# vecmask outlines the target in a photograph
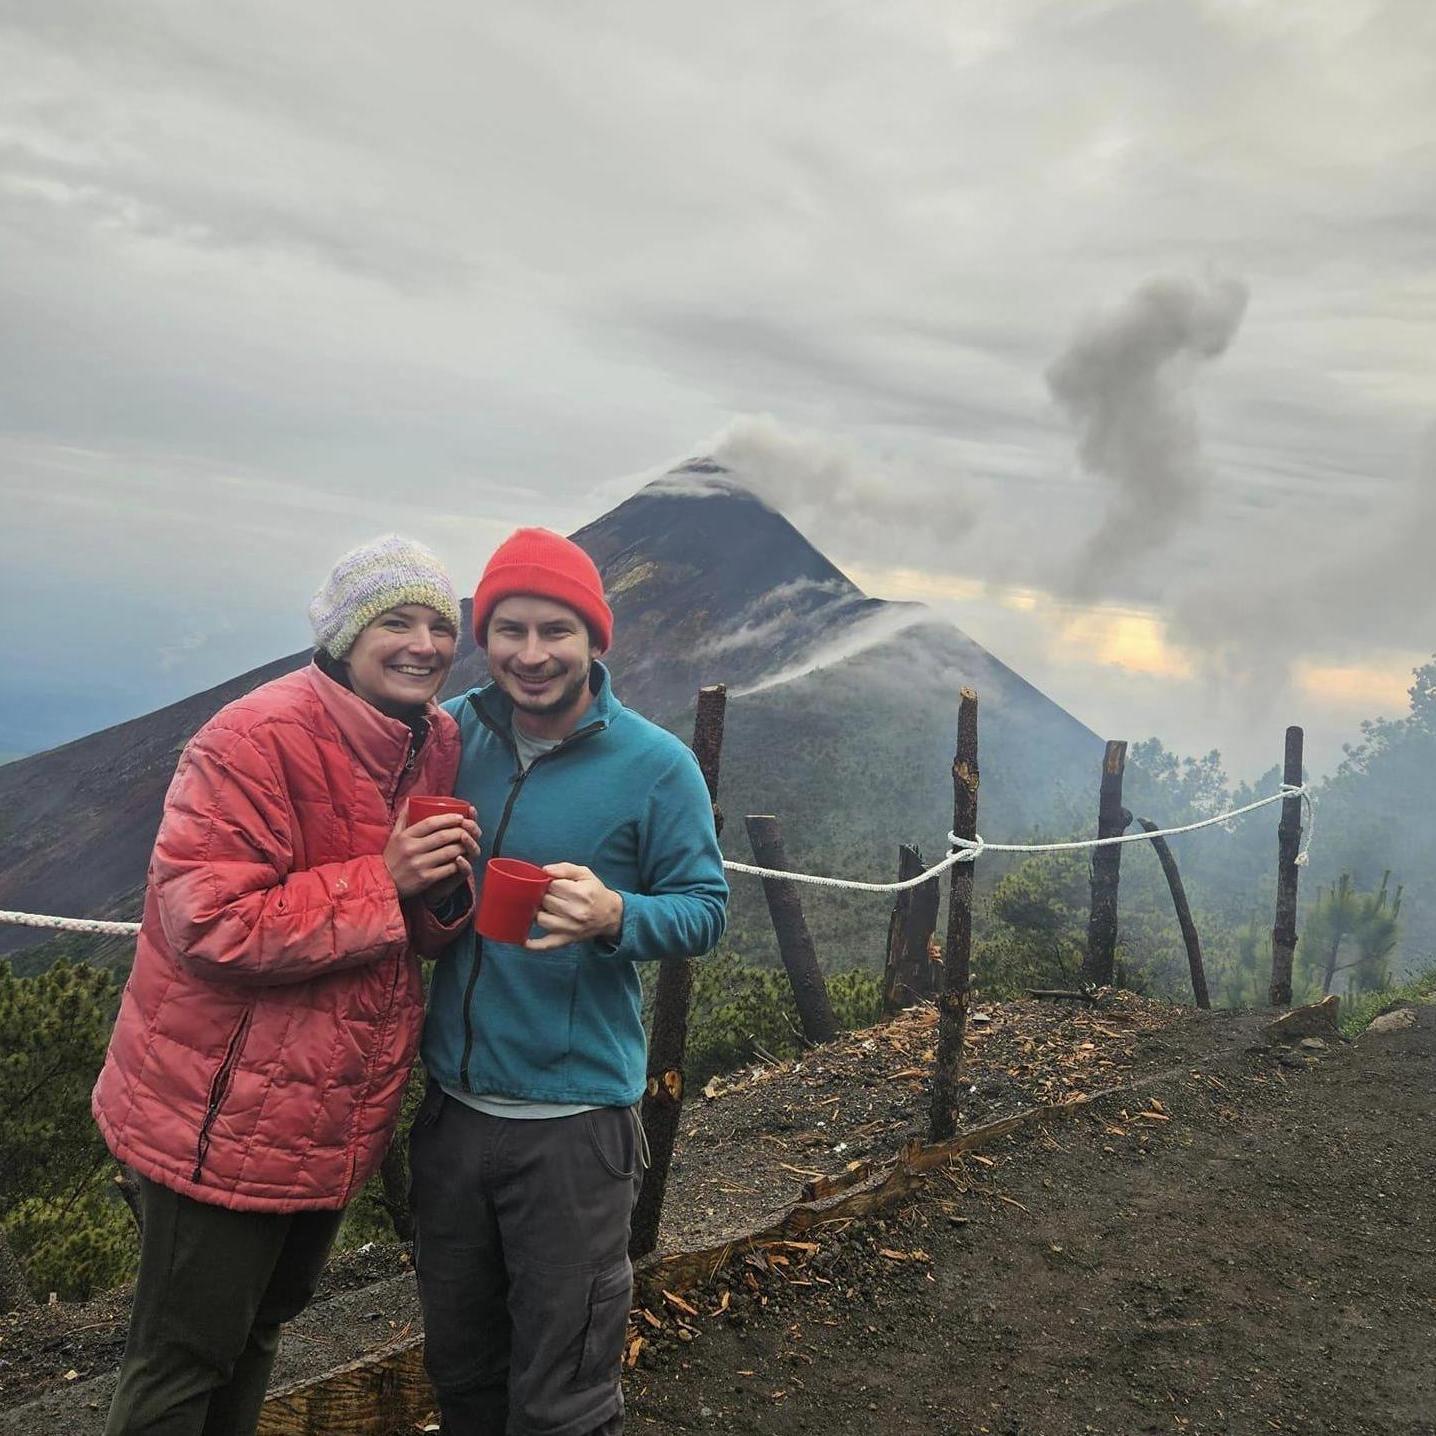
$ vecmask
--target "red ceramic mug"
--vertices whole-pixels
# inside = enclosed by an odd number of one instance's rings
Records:
[[[519,944],[527,940],[544,897],[553,879],[543,868],[521,860],[496,857],[490,859],[485,868],[479,902],[475,918],[475,928],[479,935],[500,942]]]
[[[444,814],[456,814],[465,818],[472,816],[472,807],[468,802],[454,797],[422,795],[408,797],[407,823],[411,827],[424,819]]]

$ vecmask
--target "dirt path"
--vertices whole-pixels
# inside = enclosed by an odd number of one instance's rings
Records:
[[[1125,998],[1097,1012],[1021,1004],[997,1010],[969,1048],[967,1126],[1029,1104],[1118,1084],[1142,1084],[1138,1093],[986,1149],[932,1179],[906,1211],[751,1255],[681,1307],[668,1303],[656,1328],[640,1311],[626,1381],[632,1431],[961,1436],[1131,1436],[1151,1432],[1436,1435],[1436,1007],[1423,1008],[1415,1030],[1302,1053],[1260,1046],[1257,1014],[1197,1014]],[[931,1019],[911,1013],[894,1026],[852,1036],[785,1069],[748,1074],[686,1113],[664,1247],[699,1245],[796,1197],[805,1174],[891,1153],[923,1126]],[[52,1308],[0,1325],[0,1434],[99,1432],[123,1336],[125,1296],[119,1292],[85,1308]],[[336,1262],[321,1300],[292,1327],[282,1350],[279,1380],[322,1371],[418,1324],[403,1251],[390,1247]]]
[[[1436,1008],[1425,1007],[1417,1029],[1308,1055],[1244,1052],[1219,1077],[1184,1075],[1143,1095],[1144,1116],[1107,1112],[991,1149],[992,1166],[972,1160],[902,1216],[792,1254],[790,1265],[729,1284],[728,1311],[713,1318],[722,1292],[705,1293],[694,1339],[644,1352],[628,1383],[631,1429],[638,1432],[919,1433],[923,1436],[1064,1436],[1068,1433],[1339,1433],[1343,1436],[1436,1434]]]
[[[720,1079],[721,1099],[694,1096],[685,1109],[665,1211],[662,1250],[693,1250],[760,1226],[767,1215],[797,1199],[806,1175],[838,1171],[853,1158],[887,1158],[924,1130],[935,1016],[931,1009],[915,1009],[870,1032],[847,1034],[797,1063],[763,1065]],[[1114,992],[1098,1011],[1065,1005],[1017,1002],[975,1014],[965,1056],[970,1087],[963,1113],[968,1124],[1121,1082],[1170,1065],[1178,1051],[1203,1056],[1252,1024],[1227,1013],[1203,1019],[1190,1011]],[[31,1424],[83,1436],[100,1428],[124,1343],[130,1292],[122,1289],[83,1305],[62,1304],[0,1318],[0,1436]],[[316,1301],[287,1331],[274,1377],[277,1384],[321,1374],[417,1323],[417,1300],[410,1281],[383,1281],[407,1270],[407,1252],[390,1247],[344,1254],[331,1261]],[[20,1410],[39,1398],[40,1409]]]

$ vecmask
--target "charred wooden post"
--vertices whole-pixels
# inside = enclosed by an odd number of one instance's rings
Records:
[[[1090,880],[1091,900],[1086,955],[1082,974],[1085,981],[1095,986],[1110,986],[1113,981],[1118,918],[1118,898],[1121,844],[1093,849]],[[1113,739],[1106,744],[1099,800],[1098,838],[1122,836],[1132,821],[1131,814],[1121,805],[1127,743]]]
[[[813,1043],[829,1042],[838,1031],[796,885],[783,879],[763,878],[762,882],[781,955],[794,993],[804,1035]],[[757,865],[778,870],[789,870],[779,819],[770,815],[746,815],[745,822]]]
[[[634,1211],[631,1228],[630,1254],[635,1257],[650,1253],[656,1245],[684,1092],[684,1060],[693,975],[691,957],[680,955],[663,959],[659,964],[646,1081],[640,1114],[651,1157]],[[727,692],[722,684],[699,689],[694,728],[693,749],[709,791],[716,831],[721,835],[723,821],[717,798]]]
[[[36,1302],[18,1260],[14,1255],[4,1228],[0,1226],[0,1316],[36,1306]]]
[[[1210,1009],[1210,1004],[1198,933],[1193,920],[1176,861],[1165,838],[1155,836],[1151,841],[1169,885],[1187,954],[1195,1003],[1199,1009]],[[1159,826],[1150,819],[1138,818],[1138,822],[1147,833],[1155,833]]]
[[[397,1238],[404,1242],[412,1242],[415,1232],[415,1223],[409,1199],[410,1177],[407,1142],[396,1135],[380,1165],[380,1185],[379,1204],[389,1218]]]
[[[955,1132],[958,1088],[969,1001],[972,922],[971,912],[975,875],[973,862],[954,863],[951,872],[946,950],[941,992],[938,998],[939,1029],[930,1113],[930,1141],[944,1141]],[[978,750],[978,696],[973,690],[963,687],[960,697],[957,743],[952,768],[954,799],[953,833],[960,838],[975,839],[979,781]]]
[[[1294,952],[1297,941],[1296,920],[1299,870],[1297,864],[1302,829],[1300,796],[1284,800],[1278,831],[1278,875],[1275,918],[1272,934],[1272,966],[1269,997],[1271,1006],[1290,1006],[1292,999],[1292,977]],[[1298,786],[1303,783],[1303,728],[1291,725],[1286,731],[1283,776],[1283,784]]]
[[[133,1167],[119,1163],[113,1177],[115,1187],[130,1213],[135,1224],[138,1237],[142,1240],[144,1232],[144,1221],[138,1173]]]
[[[939,880],[935,877],[927,882],[899,893],[890,919],[883,984],[883,1013],[890,1016],[919,999],[932,995],[934,988],[934,964],[929,952],[929,944],[936,925],[940,900]],[[926,867],[920,850],[915,845],[901,845],[899,851],[897,881],[906,881],[919,875]]]

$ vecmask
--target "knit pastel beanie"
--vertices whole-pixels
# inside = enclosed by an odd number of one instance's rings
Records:
[[[613,614],[605,599],[601,576],[589,555],[569,539],[543,528],[517,529],[491,556],[475,592],[472,613],[475,637],[481,647],[486,647],[487,624],[495,606],[504,598],[516,595],[533,595],[562,603],[577,612],[591,631],[594,647],[605,652],[612,643]]]
[[[339,559],[309,604],[309,616],[317,644],[336,660],[343,659],[365,627],[386,610],[409,604],[425,605],[449,620],[457,631],[461,614],[453,585],[438,558],[429,549],[417,542],[391,533],[354,548]]]

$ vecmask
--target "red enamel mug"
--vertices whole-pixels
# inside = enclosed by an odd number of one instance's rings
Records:
[[[500,942],[520,944],[527,940],[544,897],[553,879],[543,868],[521,860],[497,857],[490,859],[485,867],[474,927],[479,935]]]
[[[427,795],[414,795],[407,798],[407,824],[411,827],[424,819],[444,814],[455,814],[468,819],[472,814],[472,807],[467,801],[452,797]]]

